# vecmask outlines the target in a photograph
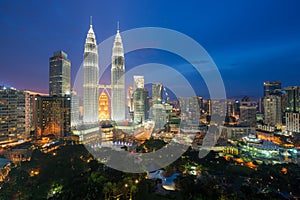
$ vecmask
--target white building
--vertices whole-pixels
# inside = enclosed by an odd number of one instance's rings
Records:
[[[125,120],[126,116],[125,111],[126,107],[125,106],[125,79],[124,75],[125,71],[124,58],[124,51],[121,37],[118,28],[114,43],[112,51],[112,58],[111,79],[111,118],[116,121],[121,121]]]
[[[87,35],[85,44],[84,53],[83,71],[84,75],[83,80],[83,122],[86,123],[94,123],[98,121],[98,101],[99,91],[98,86],[99,78],[98,55],[96,40],[92,24],[90,24],[90,28]]]
[[[292,132],[300,133],[300,113],[290,112],[286,112],[286,123],[287,131]]]

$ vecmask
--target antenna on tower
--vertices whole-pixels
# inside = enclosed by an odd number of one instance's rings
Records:
[[[92,28],[92,16],[90,16],[90,25]]]
[[[117,32],[119,32],[120,27],[119,20],[117,23]]]

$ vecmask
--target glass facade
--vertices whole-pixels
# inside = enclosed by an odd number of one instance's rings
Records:
[[[285,90],[287,94],[286,111],[289,112],[299,112],[300,110],[300,87],[298,86],[293,86],[285,88]]]
[[[83,122],[86,123],[94,123],[98,121],[98,101],[99,91],[98,87],[99,77],[98,56],[98,52],[95,35],[93,29],[92,25],[90,25],[90,28],[87,35],[86,39],[84,52],[83,71],[84,75],[83,80]]]
[[[52,55],[54,56],[49,59],[50,68],[49,66],[49,90],[50,96],[59,96],[70,95],[70,67],[71,65],[66,53],[62,51],[57,51]]]
[[[155,83],[153,84],[152,85],[152,100],[153,104],[152,102],[153,106],[155,104],[161,104],[162,102],[162,84],[160,83]]]
[[[111,118],[116,121],[122,121],[126,119],[126,115],[125,112],[126,108],[125,103],[125,79],[124,75],[125,71],[124,57],[124,53],[122,41],[120,34],[118,29],[117,34],[116,34],[112,51],[112,58],[111,79]]]

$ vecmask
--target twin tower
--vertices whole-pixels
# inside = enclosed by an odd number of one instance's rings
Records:
[[[87,124],[92,123],[98,122],[98,108],[99,86],[99,70],[98,61],[99,57],[95,34],[93,30],[92,21],[86,38],[84,49],[83,76],[83,123]],[[111,116],[112,120],[119,121],[124,121],[126,116],[125,111],[125,79],[124,75],[125,71],[124,58],[124,51],[121,36],[118,29],[115,38],[112,50],[112,56],[111,79]]]

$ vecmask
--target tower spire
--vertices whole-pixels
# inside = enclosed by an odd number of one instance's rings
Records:
[[[90,16],[90,27],[92,27],[92,16]]]
[[[118,20],[117,25],[117,31],[119,34],[120,25]]]

